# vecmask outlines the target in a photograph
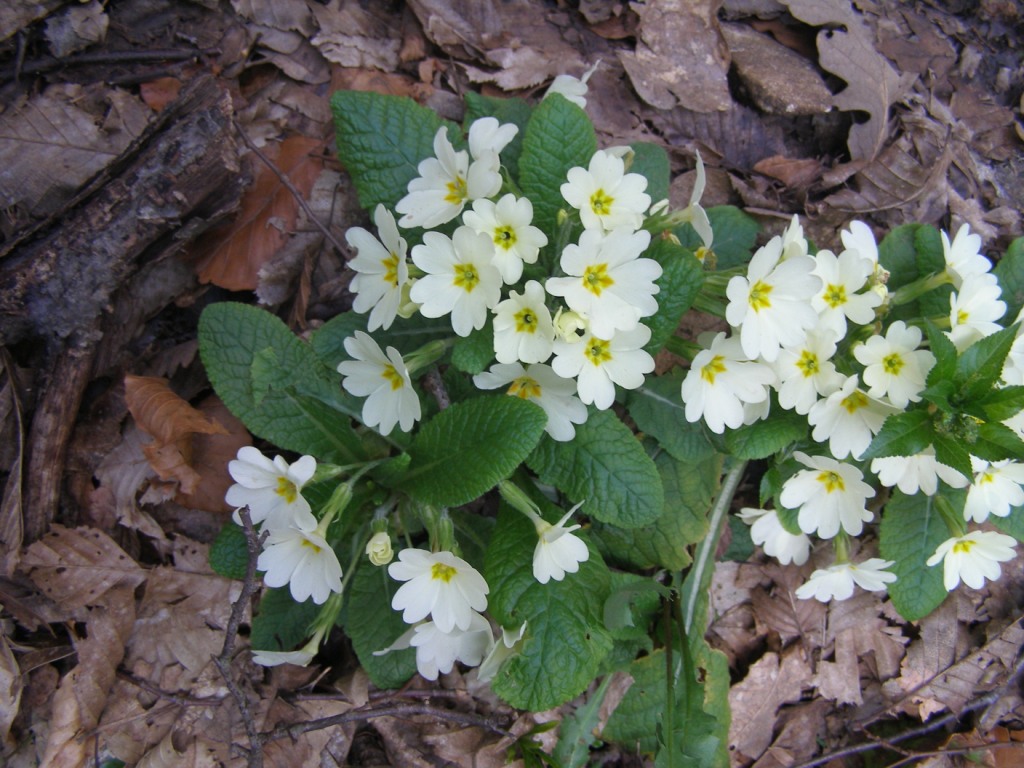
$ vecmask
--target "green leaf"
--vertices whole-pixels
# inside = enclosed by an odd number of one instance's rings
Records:
[[[521,187],[524,194],[530,198],[534,207],[534,224],[553,240],[558,211],[567,206],[560,192],[561,184],[566,183],[568,170],[577,166],[587,168],[597,148],[596,136],[591,122],[584,111],[557,94],[544,98],[534,110],[524,132],[523,147],[519,162]]]
[[[418,314],[410,319],[398,317],[388,330],[378,329],[369,334],[383,349],[393,345],[402,355],[408,355],[429,342],[453,337],[450,319],[446,317],[434,319],[425,318]],[[367,316],[348,311],[332,318],[311,335],[310,343],[315,353],[328,368],[334,371],[339,363],[350,358],[344,347],[344,340],[353,335],[356,330],[367,332],[366,326]]]
[[[537,405],[521,399],[504,395],[480,397],[452,405],[423,425],[408,450],[412,459],[408,470],[400,485],[402,489],[426,503],[441,506],[458,506],[478,498],[510,475],[537,445],[546,424],[546,415]]]
[[[1002,299],[1007,305],[1007,311],[1005,317],[1016,318],[1024,304],[1024,237],[1017,237],[1010,245],[1006,252],[999,260],[993,271],[996,275],[1002,290]]]
[[[255,434],[284,449],[315,456],[319,460],[342,464],[353,463],[364,459],[362,446],[351,425],[350,417],[359,415],[348,410],[336,374],[323,365],[309,345],[301,341],[275,316],[266,311],[248,305],[226,302],[207,306],[199,320],[200,355],[214,389],[231,412]],[[272,356],[278,361],[278,368],[267,367]]]
[[[1024,386],[1014,385],[993,390],[979,401],[978,405],[987,419],[994,421],[1004,421],[1014,416],[1024,408]]]
[[[692,252],[667,239],[657,238],[643,255],[658,262],[662,267],[662,274],[655,282],[659,289],[657,296],[658,306],[657,312],[643,321],[652,331],[651,339],[643,349],[655,355],[675,332],[683,315],[692,305],[704,282],[703,268]]]
[[[575,707],[572,713],[561,721],[558,741],[552,756],[562,768],[582,768],[590,762],[590,751],[597,741],[596,733],[601,715],[601,707],[613,679],[610,675],[605,677],[601,684],[587,699],[585,704]]]
[[[985,397],[1000,380],[1006,358],[1016,337],[1017,326],[1013,325],[976,341],[964,351],[958,359],[954,379],[957,390],[957,397],[960,402],[971,402]]]
[[[760,226],[756,220],[734,206],[717,206],[706,209],[714,236],[712,247],[716,259],[715,270],[722,270],[746,264],[752,256]],[[704,243],[688,223],[674,229],[674,233],[679,239],[683,247],[694,251]]]
[[[482,372],[494,359],[494,340],[493,327],[491,323],[486,323],[482,329],[472,331],[468,337],[459,337],[455,342],[452,353],[452,364],[465,373],[474,374]]]
[[[502,665],[492,683],[493,690],[513,707],[535,711],[552,708],[566,702],[585,690],[596,675],[603,659],[612,646],[612,639],[603,623],[601,611],[610,589],[608,569],[594,550],[576,574],[567,574],[563,581],[540,584],[533,577],[531,564],[538,535],[529,519],[503,503],[486,558],[485,575],[490,588],[489,611],[502,627],[520,627],[525,620],[527,626],[521,650]]]
[[[707,438],[702,423],[691,423],[685,419],[685,406],[680,398],[681,384],[686,372],[678,368],[660,377],[648,377],[642,387],[624,392],[624,401],[629,414],[641,431],[657,439],[661,447],[682,462],[698,462],[714,454],[715,450]]]
[[[945,269],[945,257],[939,231],[930,225],[922,225],[916,230],[914,241],[918,274],[922,276],[940,273]],[[925,317],[948,316],[952,286],[944,285],[925,293],[918,301],[920,315]]]
[[[486,96],[472,91],[467,91],[464,98],[467,106],[464,122],[467,131],[472,122],[482,117],[495,117],[502,124],[510,123],[518,126],[519,132],[501,153],[501,161],[513,177],[519,177],[518,163],[521,152],[525,128],[534,109],[528,102],[521,98],[497,97]]]
[[[929,372],[926,381],[927,387],[937,387],[951,381],[955,374],[957,363],[957,351],[952,341],[931,322],[926,320],[924,327],[929,343],[929,347],[936,359],[936,363]]]
[[[442,120],[437,114],[408,98],[370,92],[338,91],[331,98],[331,107],[335,121],[338,157],[352,178],[362,206],[369,211],[380,203],[393,210],[396,203],[406,194],[408,183],[419,176],[417,168],[421,161],[434,155],[433,143],[435,135],[442,125],[448,126],[448,139],[462,135],[456,125]]]
[[[1011,509],[1010,514],[1006,517],[990,516],[989,520],[1002,532],[1012,536],[1019,541],[1024,542],[1024,506],[1019,506]]]
[[[208,556],[210,567],[218,574],[227,578],[241,580],[245,578],[248,564],[248,548],[243,528],[232,521],[223,526],[210,548]]]
[[[890,231],[878,245],[880,265],[890,273],[887,286],[891,292],[912,282],[921,276],[919,272],[915,242],[916,233],[922,225],[915,223],[900,226]]]
[[[667,453],[661,453],[654,460],[663,485],[665,496],[664,510],[657,520],[650,524],[639,528],[628,529],[595,523],[592,532],[610,561],[624,563],[638,569],[657,567],[678,571],[691,563],[689,547],[705,536],[708,529],[707,514],[720,481],[722,462],[721,455],[713,455],[698,462],[679,462]]]
[[[557,442],[546,436],[526,462],[544,482],[556,486],[575,502],[586,501],[586,514],[592,518],[624,528],[634,528],[652,523],[661,515],[664,507],[664,494],[657,468],[634,435],[611,411],[592,411],[586,423],[576,426],[576,438],[569,442]]]
[[[648,181],[646,192],[650,197],[653,203],[668,199],[670,183],[670,164],[668,154],[662,146],[648,142],[634,142],[629,145],[635,154],[632,163],[627,172],[637,173],[645,177]]]
[[[311,599],[299,604],[292,599],[289,589],[285,588],[266,589],[256,614],[253,619],[250,639],[253,650],[289,651],[299,647],[309,636],[309,629],[321,609]]]
[[[924,408],[890,415],[883,424],[882,428],[874,438],[861,458],[865,460],[876,458],[894,456],[911,456],[921,452],[933,442],[934,436],[930,415]]]
[[[918,494],[909,496],[896,489],[885,507],[880,527],[880,557],[895,562],[890,570],[897,575],[897,581],[888,586],[888,592],[896,609],[905,619],[913,621],[925,617],[944,600],[947,593],[943,585],[943,569],[941,563],[933,567],[926,565],[926,561],[945,540],[951,535],[936,506],[936,498]],[[949,498],[955,509],[963,507],[965,492],[944,488],[940,491]]]
[[[969,451],[961,438],[936,430],[932,438],[937,461],[953,468],[969,478],[972,474]]]
[[[1024,443],[1015,431],[1000,423],[983,423],[978,426],[978,438],[970,447],[970,453],[983,460],[992,462],[1005,460],[1009,458],[1018,461],[1024,461]]]
[[[730,454],[739,459],[751,460],[764,459],[806,437],[808,427],[806,418],[793,411],[773,410],[769,417],[727,432],[725,436],[725,444]]]
[[[779,505],[776,509],[777,516],[783,528],[792,535],[800,535],[802,531],[799,525],[799,509],[790,509]]]
[[[346,598],[345,632],[351,640],[360,662],[375,685],[380,688],[398,688],[416,673],[415,649],[410,648],[391,652],[375,657],[372,652],[386,649],[410,627],[403,622],[401,613],[390,608],[391,600],[400,585],[388,576],[386,567],[373,566],[368,560],[361,560],[349,586]]]

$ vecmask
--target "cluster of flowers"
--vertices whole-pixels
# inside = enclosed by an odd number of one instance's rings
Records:
[[[522,282],[524,265],[536,263],[548,237],[534,225],[532,201],[508,192],[497,199],[502,187],[499,155],[519,129],[484,117],[469,126],[468,151],[455,151],[442,127],[434,137],[435,156],[422,161],[406,195],[396,205],[399,221],[382,205],[373,213],[379,239],[360,227],[349,228],[345,238],[358,254],[348,263],[356,273],[351,284],[356,312],[369,312],[368,329],[389,328],[397,316],[450,317],[455,335],[466,337],[492,319],[495,365],[473,378],[479,389],[507,388],[506,393],[536,402],[548,415],[547,431],[555,440],[570,441],[587,417],[586,403],[605,410],[613,404],[616,385],[633,390],[654,368],[654,359],[643,349],[652,332],[639,321],[656,313],[660,264],[641,255],[650,244],[651,234],[641,228],[651,203],[643,175],[625,172],[624,149],[596,151],[587,168],[571,168],[560,191],[567,204],[578,211],[583,230],[577,242],[565,245],[558,257],[562,275]],[[344,387],[352,394],[366,397],[362,420],[387,435],[396,424],[407,432],[422,413],[409,375],[414,365],[392,347],[382,350],[368,334],[358,332],[344,342],[351,359],[340,364]],[[428,229],[411,253],[398,227]],[[430,229],[462,217],[451,236]]]
[[[726,287],[726,316],[733,333],[719,332],[695,358],[681,388],[688,421],[701,421],[717,434],[767,417],[774,389],[779,407],[807,416],[813,440],[828,447],[816,456],[796,450],[793,455],[802,468],[785,481],[775,502],[798,513],[799,535],[785,530],[775,510],[745,508],[742,515],[751,524],[754,541],[783,563],[808,561],[812,534],[835,541],[837,560],[830,568],[816,570],[796,594],[802,599],[842,600],[852,596],[855,584],[869,591],[882,590],[897,577],[886,569],[894,563],[874,557],[857,564],[847,558],[846,536],[857,536],[873,515],[866,502],[876,494],[858,463],[887,417],[918,401],[936,357],[922,346],[922,331],[900,320],[890,322],[883,333],[873,333],[891,300],[874,237],[867,226],[857,221],[840,234],[845,249],[838,255],[824,249],[812,255],[795,216],[788,230],[755,252],[745,275],[732,277]],[[972,457],[973,478],[937,461],[932,447],[917,455],[874,458],[869,470],[881,485],[910,493],[937,494],[940,480],[955,488],[968,487],[964,521],[984,522],[989,514],[1004,516],[1024,501],[1024,466],[1014,461],[991,463]],[[946,271],[937,280],[952,284],[947,336],[960,352],[980,339],[1002,329],[997,322],[1007,310],[989,260],[979,253],[981,240],[964,225],[952,241],[942,232]],[[999,563],[1013,558],[1014,538],[991,531],[967,531],[965,524],[928,559],[928,565],[944,564],[944,585],[950,591],[962,581],[975,589],[1000,575]],[[1019,338],[1002,374],[1003,382],[1014,385],[1024,380],[1024,337]],[[1024,437],[1024,413],[1006,422]],[[844,339],[854,358],[837,353]]]

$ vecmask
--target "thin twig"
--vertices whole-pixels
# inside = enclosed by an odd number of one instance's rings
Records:
[[[183,708],[197,706],[207,707],[212,706],[217,706],[223,702],[223,696],[214,696],[206,698],[201,698],[169,692],[155,685],[149,681],[123,670],[117,670],[117,676],[121,679],[158,697]]]
[[[315,214],[301,193],[290,180],[255,144],[247,135],[237,120],[233,120],[233,125],[245,144],[269,170],[275,174],[279,180],[294,197],[311,222],[335,248],[341,254],[345,254],[346,250],[337,239],[319,219]]]

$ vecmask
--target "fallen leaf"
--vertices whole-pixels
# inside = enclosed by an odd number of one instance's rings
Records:
[[[392,73],[399,65],[399,55],[402,43],[399,26],[400,16],[378,8],[344,0],[332,0],[325,5],[312,6],[320,30],[310,40],[327,60],[345,67],[373,68]]]
[[[23,687],[21,671],[8,642],[6,634],[0,633],[0,753],[15,745],[10,741],[10,729],[19,710]]]
[[[95,471],[93,477],[97,484],[89,494],[89,508],[93,520],[114,520],[119,524],[155,539],[165,539],[164,532],[151,516],[140,508],[137,500],[139,492],[155,477],[155,472],[147,460],[143,451],[146,442],[144,433],[134,424],[130,424],[126,429],[121,443],[108,453]]]
[[[34,22],[43,18],[63,4],[63,0],[36,0],[32,2],[0,3],[0,41],[5,41],[16,33],[23,30]]]
[[[729,110],[733,103],[728,87],[729,53],[718,26],[717,12],[722,0],[652,0],[632,6],[640,17],[640,33],[635,52],[620,52],[619,57],[637,92],[648,104],[662,110],[670,110],[679,105],[696,112],[712,112]]]
[[[251,436],[243,423],[232,414],[218,397],[211,395],[199,403],[198,411],[209,419],[225,428],[223,433],[196,433],[192,439],[191,468],[198,474],[199,480],[195,488],[188,493],[182,488],[174,500],[183,506],[213,512],[228,513],[235,509],[223,501],[228,488],[234,482],[228,471],[228,462],[235,459],[240,448],[252,444]]]
[[[789,158],[776,155],[759,161],[754,165],[753,170],[779,180],[788,188],[796,190],[805,190],[820,180],[823,170],[823,166],[820,160],[812,158]]]
[[[729,748],[752,759],[759,758],[771,744],[777,713],[780,707],[800,699],[803,688],[811,682],[810,666],[798,647],[794,646],[783,653],[782,657],[772,652],[767,653],[752,666],[743,680],[730,688],[728,698],[732,715],[729,733]]]
[[[753,768],[788,768],[821,750],[819,741],[825,728],[825,718],[832,705],[823,699],[816,699],[811,701],[790,707],[780,713],[781,731],[769,748],[754,765]]]
[[[232,291],[253,290],[258,287],[258,272],[287,241],[295,223],[299,206],[293,195],[274,171],[261,163],[256,173],[255,181],[242,198],[240,211],[234,221],[213,231],[202,238],[196,250],[201,254],[196,263],[196,269],[200,280]],[[317,155],[324,145],[320,140],[297,136],[288,138],[281,142],[276,157],[269,157],[275,166],[296,188],[303,196],[308,195],[322,168],[322,162]]]
[[[182,86],[182,81],[175,77],[164,77],[139,84],[140,99],[155,112],[159,112],[178,97]]]
[[[232,7],[239,15],[260,25],[286,31],[296,31],[308,36],[312,35],[316,30],[315,18],[312,10],[304,0],[231,0]]]

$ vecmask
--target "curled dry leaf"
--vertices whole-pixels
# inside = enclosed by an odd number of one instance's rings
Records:
[[[143,447],[144,455],[162,480],[177,480],[184,494],[193,494],[198,487],[201,477],[193,466],[193,436],[198,434],[207,435],[228,435],[228,430],[219,422],[211,419],[193,407],[186,401],[171,391],[167,379],[127,375],[125,379],[125,402],[140,429],[155,439]]]
[[[778,654],[768,652],[752,666],[743,681],[730,689],[728,698],[732,715],[729,736],[730,748],[750,758],[756,759],[771,745],[777,710],[782,706],[800,699],[803,687],[811,683],[811,671],[808,663],[797,646],[791,646],[780,658]]]
[[[295,225],[299,204],[274,170],[260,163],[254,183],[243,196],[239,215],[230,224],[217,228],[201,239],[198,249],[199,257],[196,268],[200,280],[233,291],[257,289],[259,271],[285,244]],[[323,166],[318,154],[325,144],[320,140],[297,136],[282,140],[275,158],[268,154],[268,158],[304,197],[308,195]]]
[[[10,728],[19,709],[22,693],[22,674],[5,634],[0,633],[0,753],[4,752],[6,747],[10,746],[9,741]]]

